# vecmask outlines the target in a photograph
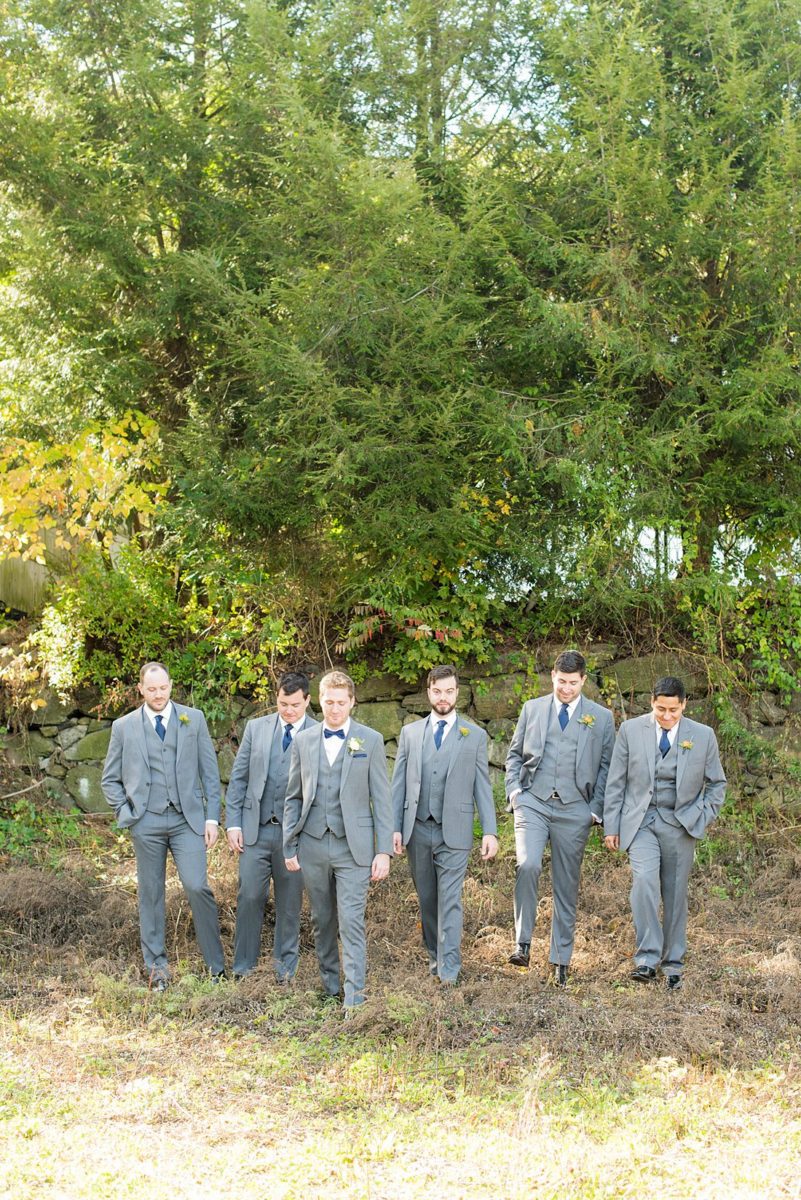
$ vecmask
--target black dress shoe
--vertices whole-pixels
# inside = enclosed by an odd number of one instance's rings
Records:
[[[682,976],[677,974],[671,974],[666,977],[667,990],[679,990],[682,986]]]
[[[149,986],[152,992],[163,993],[169,988],[169,980],[167,976],[163,975],[151,975],[149,982]]]
[[[216,986],[224,982],[227,978],[225,970],[211,973],[210,981],[213,986]]]
[[[508,959],[509,964],[522,967],[528,967],[530,960],[530,943],[518,943],[514,952]]]
[[[554,964],[554,982],[556,986],[563,988],[567,986],[568,978],[568,966],[563,964]]]
[[[645,965],[638,965],[630,974],[630,979],[639,982],[650,982],[656,979],[656,969]]]

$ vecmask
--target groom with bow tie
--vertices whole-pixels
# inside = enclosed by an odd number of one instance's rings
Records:
[[[350,1017],[365,1000],[366,965],[365,909],[370,881],[382,881],[388,875],[392,850],[392,810],[383,739],[380,734],[350,718],[355,702],[355,687],[351,678],[342,671],[330,671],[319,681],[323,724],[300,732],[294,741],[284,811],[284,851],[288,872],[302,871],[311,909],[315,943],[325,995],[339,998],[341,991],[338,934],[342,944],[345,1017]]]

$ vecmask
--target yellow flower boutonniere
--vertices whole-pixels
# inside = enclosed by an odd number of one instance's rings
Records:
[[[461,737],[467,737],[469,734],[469,729],[465,726],[459,726],[459,733]]]
[[[360,752],[364,743],[363,739],[354,736],[349,738],[346,745],[348,753],[352,755]]]
[[[686,752],[692,749],[694,744],[692,740],[684,740],[680,742],[680,747],[682,751]]]
[[[587,727],[588,728],[593,728],[596,719],[594,715],[590,714],[586,714],[580,718],[578,723]]]
[[[180,724],[184,725],[188,725],[190,722],[190,718],[185,714],[183,713],[179,715],[179,720]]]

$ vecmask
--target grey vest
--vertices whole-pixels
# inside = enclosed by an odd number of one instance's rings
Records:
[[[267,766],[267,776],[260,806],[260,824],[265,824],[273,817],[282,821],[291,755],[291,743],[285,752],[282,748],[285,723],[279,719],[276,723],[272,740]]]
[[[576,759],[580,732],[577,706],[564,732],[560,727],[555,707],[551,701],[548,730],[541,759],[529,788],[533,795],[544,802],[556,791],[564,804],[585,800],[576,785]]]
[[[316,792],[308,813],[304,826],[304,831],[318,838],[322,838],[327,830],[341,838],[345,838],[345,829],[340,800],[340,791],[343,762],[348,751],[345,745],[339,752],[333,766],[329,766],[324,744],[324,738],[321,737],[319,765]]]
[[[166,733],[164,743],[158,736],[148,716],[143,711],[142,718],[144,725],[145,741],[150,771],[150,783],[147,810],[159,814],[164,813],[171,804],[179,813],[181,809],[177,780],[177,737],[178,715],[174,709],[166,728]]]
[[[427,727],[424,732],[421,768],[420,796],[417,809],[416,819],[425,820],[430,817],[441,824],[442,820],[446,780],[455,742],[459,735],[457,725],[453,726],[437,751],[429,718],[426,718]]]
[[[676,785],[678,761],[678,736],[667,755],[663,758],[657,744],[655,751],[655,757],[654,790],[649,805],[649,810],[656,810],[662,813],[669,813],[672,821],[676,803]]]

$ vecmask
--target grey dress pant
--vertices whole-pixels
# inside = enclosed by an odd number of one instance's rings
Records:
[[[531,942],[536,919],[539,880],[545,847],[550,841],[553,907],[549,961],[554,964],[569,966],[573,950],[581,868],[586,844],[593,822],[589,806],[583,802],[564,803],[557,799],[543,800],[535,799],[536,807],[517,805],[514,811],[514,821],[517,863],[514,898],[516,941],[523,944]]]
[[[430,972],[446,982],[455,982],[461,967],[461,945],[463,929],[462,890],[468,863],[469,851],[449,848],[443,840],[442,826],[432,819],[416,821],[407,848],[411,873],[419,899],[423,939],[428,955]]]
[[[259,826],[257,841],[252,845],[246,845],[239,857],[239,873],[233,970],[236,975],[246,975],[255,968],[260,954],[262,927],[271,878],[273,882],[275,910],[275,923],[273,945],[273,967],[278,980],[293,978],[297,969],[299,954],[299,935],[303,885],[302,872],[289,872],[285,866],[282,825],[269,822]]]
[[[207,882],[207,856],[204,838],[192,829],[181,813],[170,807],[163,813],[158,814],[148,811],[130,828],[136,855],[141,946],[145,964],[148,970],[164,976],[168,975],[165,928],[165,890],[167,853],[171,853],[191,909],[197,938],[204,959],[210,971],[215,974],[223,971],[225,966],[216,902]]]
[[[682,974],[686,955],[688,910],[688,888],[696,841],[682,826],[666,818],[657,810],[649,810],[628,851],[632,875],[630,898],[636,939],[635,963],[654,968],[661,966],[664,974]],[[663,911],[661,922],[659,916],[660,899]]]
[[[299,841],[298,857],[310,903],[315,942],[323,988],[328,995],[337,996],[340,991],[340,968],[337,934],[341,940],[345,1007],[353,1007],[364,1002],[367,959],[366,947],[365,910],[372,867],[358,865],[351,854],[346,838],[341,838],[328,831],[319,839],[302,830]]]

